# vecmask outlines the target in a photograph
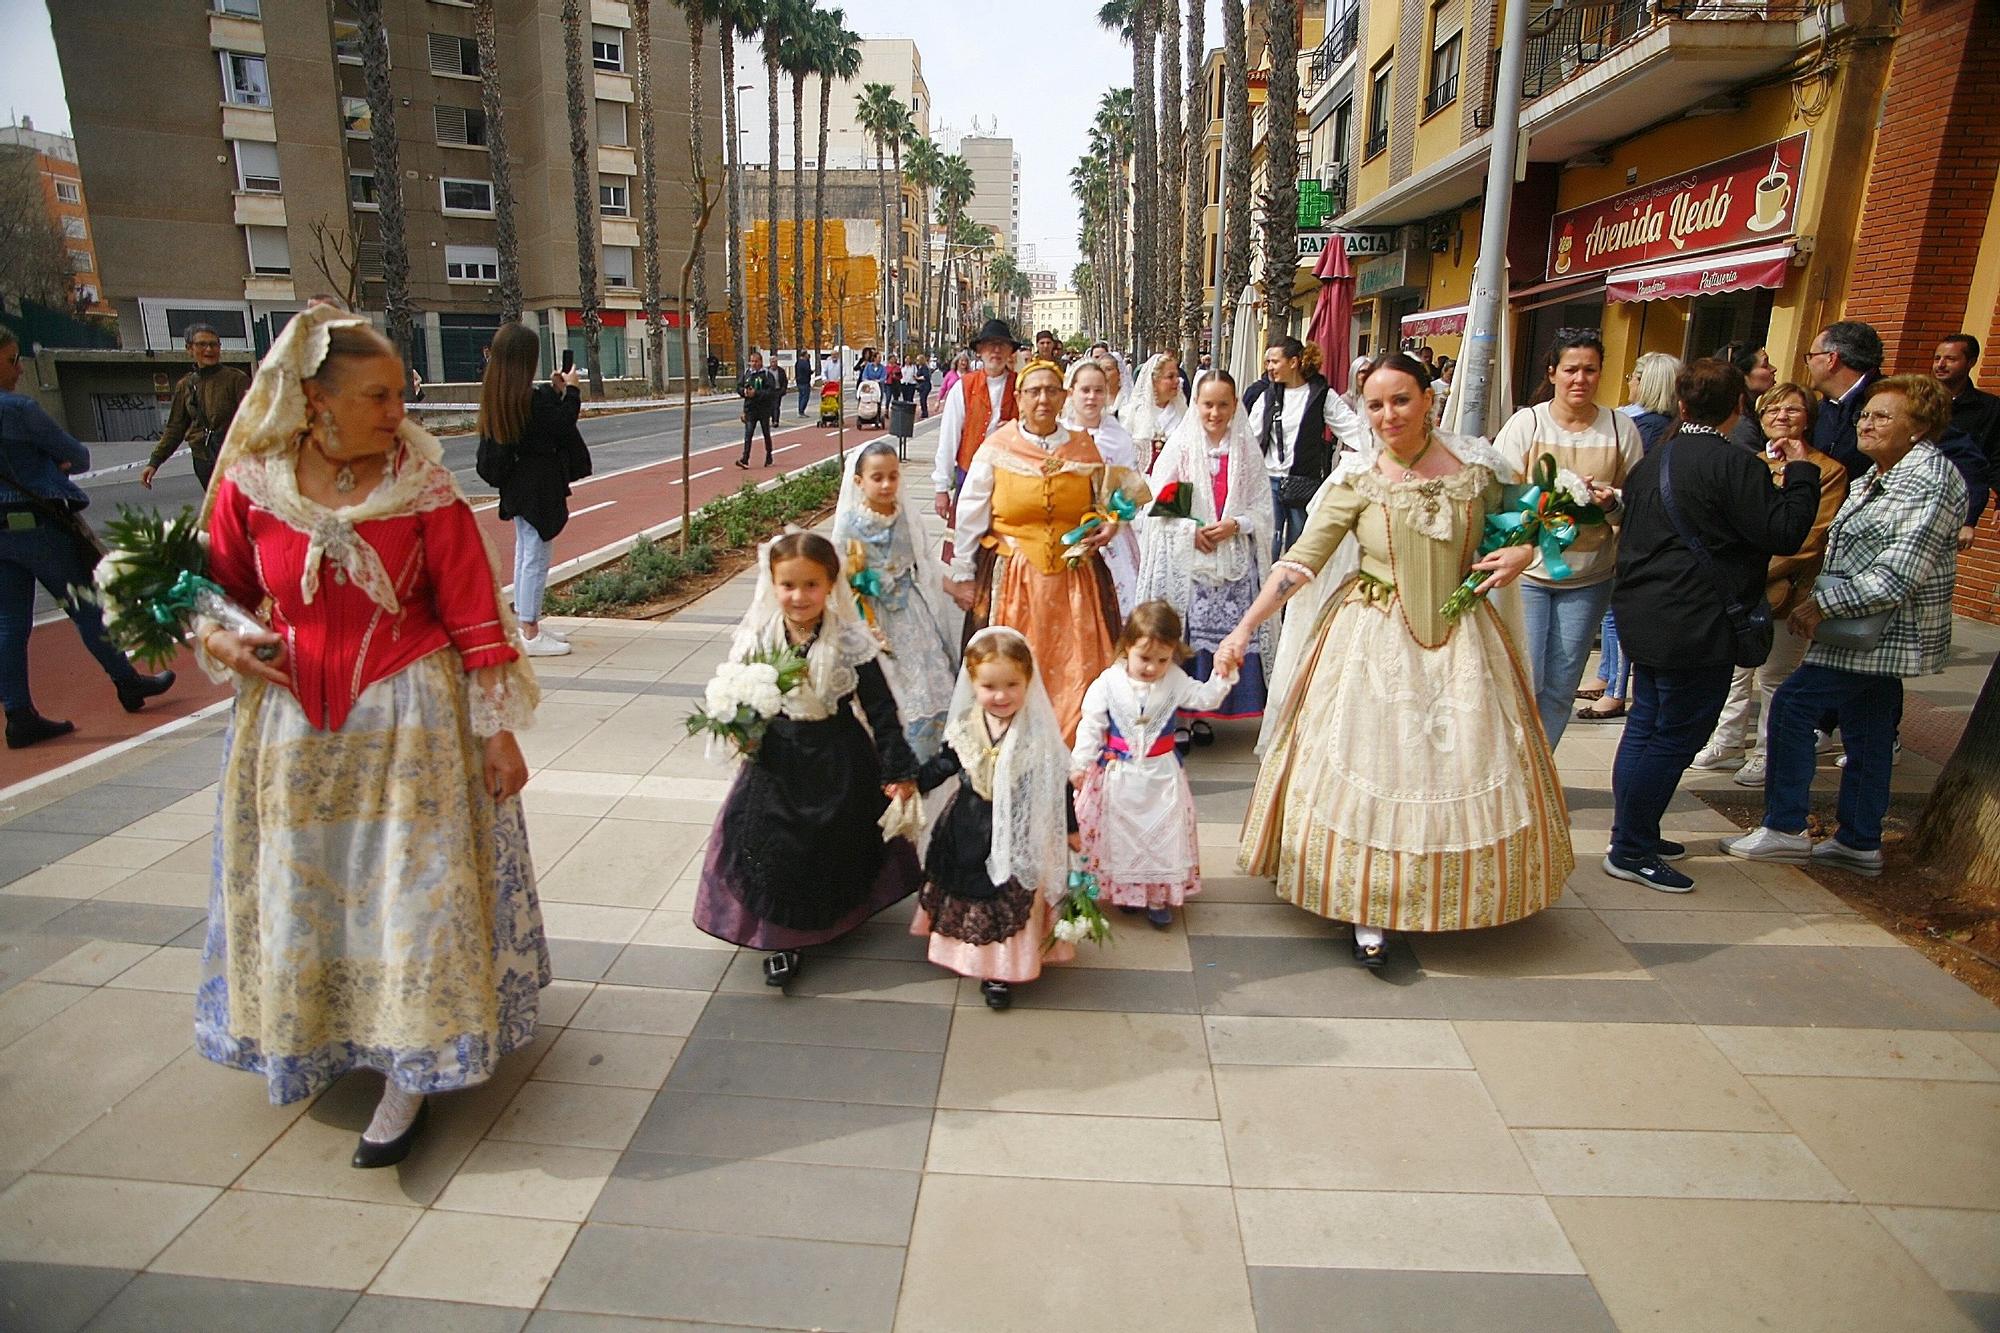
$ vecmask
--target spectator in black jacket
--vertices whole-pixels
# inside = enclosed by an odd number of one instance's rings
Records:
[[[1828,325],[1814,339],[1804,358],[1812,387],[1822,394],[1815,421],[1813,446],[1842,464],[1850,477],[1860,477],[1872,465],[1857,447],[1856,420],[1872,383],[1881,376],[1884,354],[1882,340],[1874,327],[1859,321],[1841,321]]]
[[[1797,553],[1810,532],[1820,501],[1820,470],[1803,459],[1803,442],[1790,442],[1781,486],[1775,487],[1765,462],[1730,442],[1744,393],[1743,375],[1728,363],[1704,358],[1690,363],[1676,385],[1683,426],[1636,465],[1627,479],[1613,606],[1622,647],[1632,664],[1633,680],[1627,722],[1613,768],[1614,825],[1603,869],[1610,875],[1668,892],[1688,892],[1694,881],[1667,863],[1686,850],[1661,838],[1660,821],[1683,772],[1712,731],[1725,703],[1737,658],[1725,597],[1743,607],[1764,606],[1764,578],[1771,556]],[[1710,558],[1702,561],[1682,533],[1689,533]],[[1662,481],[1670,482],[1672,509],[1668,509]]]
[[[561,656],[572,651],[567,639],[539,624],[554,540],[567,523],[569,483],[590,474],[589,453],[577,427],[581,403],[577,372],[554,371],[547,385],[534,384],[542,350],[537,332],[519,323],[507,323],[495,333],[482,385],[476,467],[479,476],[499,492],[499,517],[513,520],[515,535],[513,599],[528,656]]]
[[[764,465],[769,467],[773,461],[772,424],[778,420],[784,394],[784,386],[778,371],[765,369],[762,353],[753,350],[749,354],[749,369],[739,378],[738,393],[743,405],[744,439],[737,466],[745,470],[749,467],[753,436],[761,425],[765,452]]]
[[[1273,560],[1297,541],[1304,529],[1307,504],[1330,472],[1339,437],[1365,439],[1365,428],[1342,397],[1329,395],[1329,383],[1318,371],[1318,350],[1287,336],[1270,345],[1265,354],[1265,375],[1250,386],[1243,396],[1243,409],[1255,428],[1271,483],[1275,524]]]

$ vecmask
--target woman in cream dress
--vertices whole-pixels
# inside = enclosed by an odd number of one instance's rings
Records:
[[[1240,860],[1247,873],[1275,876],[1278,895],[1317,915],[1354,924],[1356,959],[1371,968],[1383,965],[1386,929],[1430,932],[1495,926],[1524,918],[1552,904],[1574,864],[1562,791],[1534,713],[1533,681],[1498,610],[1481,597],[1455,619],[1441,609],[1470,571],[1484,572],[1483,592],[1514,581],[1534,556],[1529,546],[1475,556],[1486,515],[1499,509],[1510,470],[1482,441],[1439,436],[1429,425],[1433,398],[1422,365],[1398,353],[1376,364],[1364,386],[1364,404],[1380,448],[1372,466],[1345,468],[1322,492],[1302,538],[1281,557],[1248,614],[1218,652],[1218,661],[1241,662],[1259,625],[1315,580],[1350,534],[1360,543],[1360,568],[1326,598],[1271,736],[1246,819]]]

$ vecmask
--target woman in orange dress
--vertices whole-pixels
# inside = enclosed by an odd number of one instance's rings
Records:
[[[1067,744],[1074,741],[1086,688],[1111,664],[1120,618],[1115,585],[1099,551],[1116,532],[1116,521],[1103,522],[1082,544],[1088,549],[1078,560],[1065,558],[1063,538],[1094,512],[1102,514],[1115,491],[1139,507],[1151,501],[1144,478],[1130,469],[1107,464],[1090,433],[1063,427],[1059,420],[1066,397],[1063,370],[1052,362],[1033,361],[1020,372],[1017,389],[1021,418],[992,431],[973,458],[958,500],[955,554],[945,589],[967,613],[966,637],[992,624],[1016,628],[1029,642]]]

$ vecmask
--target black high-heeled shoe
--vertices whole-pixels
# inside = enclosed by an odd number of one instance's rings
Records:
[[[407,1158],[414,1143],[427,1124],[429,1102],[427,1097],[420,1105],[409,1126],[395,1139],[379,1143],[363,1138],[359,1139],[350,1165],[359,1169],[378,1169],[398,1164]]]
[[[796,950],[783,950],[772,953],[764,961],[763,967],[766,986],[782,988],[798,975],[802,967],[802,954]]]
[[[986,980],[981,982],[980,988],[988,1007],[995,1010],[1005,1010],[1011,1007],[1011,986],[1008,982],[993,980]]]
[[[1353,945],[1353,954],[1356,961],[1362,966],[1372,971],[1379,971],[1385,966],[1387,958],[1387,940],[1373,944],[1364,944],[1357,940]]]

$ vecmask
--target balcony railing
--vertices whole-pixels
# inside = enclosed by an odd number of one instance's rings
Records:
[[[1642,33],[1665,21],[1800,21],[1814,9],[1811,0],[1607,0],[1549,10],[1529,24],[1523,75],[1523,99],[1528,102],[1545,95]]]
[[[1359,21],[1359,5],[1350,5],[1332,19],[1322,43],[1311,53],[1306,82],[1301,95],[1308,95],[1331,78],[1333,74],[1358,43]]]
[[[1449,79],[1432,87],[1426,96],[1424,107],[1424,115],[1429,116],[1454,102],[1458,96],[1459,78],[1457,74],[1453,74]]]
[[[1375,129],[1368,135],[1365,146],[1364,159],[1372,158],[1386,149],[1389,137],[1388,128],[1386,124]]]

